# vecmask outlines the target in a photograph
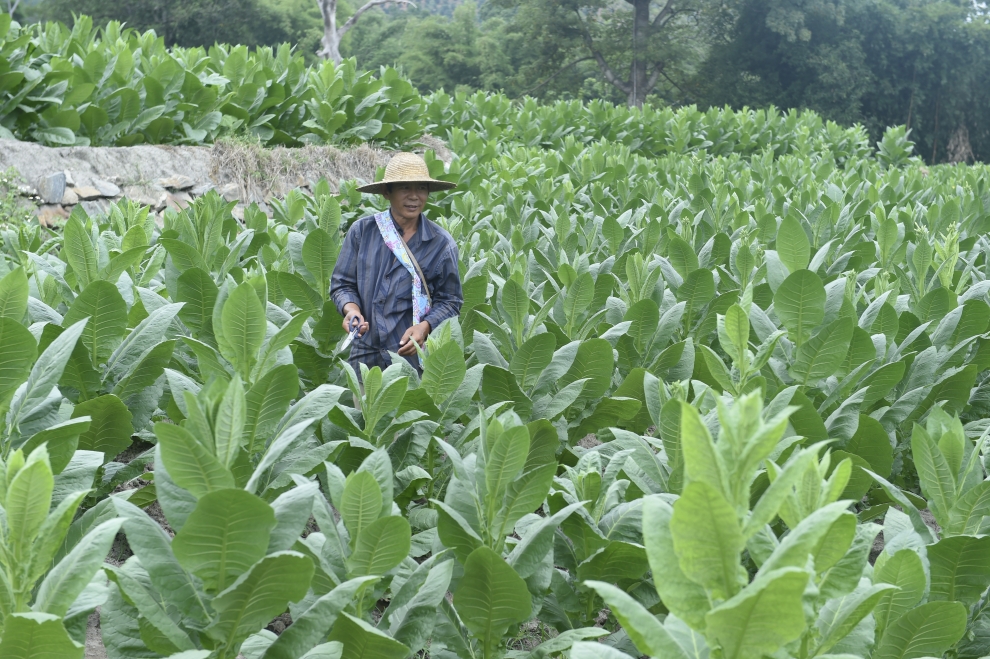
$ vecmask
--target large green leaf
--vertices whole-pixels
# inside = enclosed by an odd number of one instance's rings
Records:
[[[809,576],[803,569],[787,568],[766,574],[733,597],[714,608],[706,616],[708,637],[716,641],[726,659],[756,659],[775,653],[786,643],[796,638],[804,631],[806,624],[802,603],[802,597]]]
[[[218,294],[218,289],[209,273],[200,268],[192,268],[182,272],[179,276],[176,285],[176,301],[184,303],[183,307],[179,312],[179,318],[191,329],[194,334],[199,335],[210,328],[212,321],[213,310]]]
[[[509,370],[515,377],[521,389],[529,391],[536,383],[544,369],[550,364],[556,344],[554,336],[548,332],[531,337],[514,354],[510,363]]]
[[[704,630],[704,617],[710,606],[709,599],[704,589],[685,574],[675,551],[671,523],[674,512],[670,504],[656,496],[649,496],[644,499],[643,508],[643,539],[649,563],[653,574],[662,574],[664,578],[653,580],[657,591],[666,607],[673,613],[696,629]]]
[[[926,588],[926,576],[922,560],[913,549],[902,549],[891,556],[879,566],[875,573],[875,582],[895,585],[899,590],[884,593],[875,609],[874,613],[879,631],[885,629],[888,623],[894,621],[921,601]]]
[[[373,474],[367,471],[357,471],[347,476],[341,497],[340,514],[345,526],[350,534],[352,545],[363,530],[380,517],[383,504],[383,498],[381,489]]]
[[[870,466],[871,470],[885,477],[889,476],[893,461],[893,449],[887,432],[877,420],[865,414],[860,414],[856,432],[844,447],[845,451],[863,458]]]
[[[809,338],[813,330],[824,321],[825,313],[826,292],[821,279],[817,274],[807,270],[799,270],[789,275],[781,284],[774,295],[774,311],[788,332],[788,337],[799,346]]]
[[[564,300],[564,312],[568,327],[572,327],[581,316],[586,313],[594,297],[595,283],[594,279],[590,273],[585,272],[577,277],[568,287]]]
[[[915,424],[911,439],[912,453],[921,483],[922,492],[928,497],[931,510],[936,519],[945,522],[948,518],[948,510],[954,506],[957,495],[957,482],[950,467],[938,445],[921,426]]]
[[[244,430],[244,442],[251,455],[260,444],[259,440],[265,441],[285,414],[291,402],[299,393],[299,379],[298,370],[294,364],[285,364],[274,368],[262,376],[247,392],[245,397],[246,415]]]
[[[78,217],[72,216],[66,223],[63,230],[63,247],[65,251],[66,259],[75,274],[81,289],[87,288],[91,282],[96,281],[98,277],[98,268],[97,255],[87,231]]]
[[[685,488],[680,498],[675,502],[670,527],[673,539],[673,545],[685,575],[714,593],[716,597],[723,599],[730,597],[738,592],[743,576],[739,563],[740,554],[745,545],[741,529],[734,509],[716,489],[704,482],[691,482]]]
[[[315,312],[323,307],[323,297],[316,291],[300,276],[294,273],[286,272],[278,272],[278,285],[287,298],[301,310]]]
[[[32,548],[26,582],[34,584],[51,569],[56,553],[64,553],[63,544],[76,514],[84,498],[89,494],[84,490],[67,495],[49,514],[38,531],[37,538]]]
[[[663,657],[673,659],[690,659],[662,623],[641,604],[619,588],[607,583],[596,581],[589,581],[584,584],[593,589],[604,601],[640,652],[651,657]]]
[[[339,250],[339,240],[335,240],[331,235],[321,228],[317,228],[310,231],[304,240],[301,252],[303,263],[316,282],[317,291],[322,295],[326,295],[333,270],[336,263]]]
[[[500,299],[502,306],[509,318],[514,334],[520,335],[530,310],[530,299],[525,290],[514,278],[507,279],[500,292]]]
[[[781,221],[776,238],[776,249],[781,261],[787,268],[789,272],[793,273],[808,267],[811,255],[811,245],[806,233],[800,222],[793,215],[789,214]]]
[[[350,573],[356,576],[383,575],[407,558],[410,549],[411,537],[411,529],[408,521],[400,516],[390,516],[377,519],[361,529],[355,541],[353,550],[347,561]]]
[[[165,423],[155,423],[155,429],[165,466],[172,480],[178,485],[199,498],[213,491],[234,487],[233,475],[185,428]]]
[[[207,591],[222,591],[265,555],[271,530],[275,525],[275,517],[271,506],[257,496],[240,489],[226,489],[208,493],[200,498],[196,507],[172,542],[172,550],[182,566],[202,579]]]
[[[10,481],[6,491],[5,510],[6,525],[13,560],[19,562],[29,560],[28,549],[44,523],[51,505],[54,482],[46,451],[42,448],[34,451],[23,466]]]
[[[491,508],[499,504],[510,482],[515,479],[525,465],[530,445],[529,431],[526,426],[519,425],[496,432],[490,429],[486,438],[490,444],[485,466],[486,504]],[[493,441],[490,437],[497,434]]]
[[[84,319],[67,328],[52,341],[35,362],[24,386],[16,390],[11,402],[7,422],[16,429],[22,419],[26,418],[48,399],[56,383],[60,380],[66,365],[78,340],[88,321]]]
[[[830,600],[823,606],[819,617],[818,626],[822,638],[815,654],[827,652],[849,635],[872,611],[881,597],[886,593],[896,589],[893,585],[885,584],[878,584],[868,587],[862,587],[858,588],[848,595]]]
[[[686,479],[706,483],[717,491],[724,492],[726,488],[726,475],[728,468],[721,455],[716,449],[714,440],[695,407],[673,400],[670,405],[675,408],[679,408],[679,432],[680,446],[673,446],[676,450],[671,452],[676,466],[679,453],[683,462]],[[673,441],[665,441],[666,445],[672,445]],[[668,406],[664,406],[664,415]]]
[[[133,429],[131,424],[132,414],[125,404],[115,395],[108,394],[77,404],[73,410],[72,418],[87,416],[91,418],[89,428],[79,436],[78,446],[79,450],[86,450],[103,452],[105,462],[112,459],[130,446]]]
[[[243,386],[239,377],[235,376],[228,386],[218,408],[214,422],[214,445],[217,458],[224,467],[230,468],[239,452],[242,444],[246,417],[246,398]]]
[[[688,328],[695,322],[695,317],[704,306],[711,302],[716,293],[713,272],[704,268],[692,272],[687,276],[684,282],[677,290],[676,295],[678,300],[685,303],[683,319]]]
[[[378,627],[388,625],[387,629],[393,638],[409,647],[413,652],[417,652],[429,642],[437,617],[437,610],[446,596],[456,562],[448,560],[449,556],[440,555],[423,562],[402,586],[392,599]]]
[[[466,364],[463,353],[459,345],[454,341],[448,341],[438,349],[430,353],[425,362],[421,385],[435,403],[440,404],[456,391],[463,381],[466,373]]]
[[[220,351],[236,368],[244,380],[249,380],[251,372],[266,334],[267,321],[264,309],[252,285],[244,283],[234,289],[224,303],[221,314],[223,334],[223,339],[220,343]]]
[[[925,604],[913,609],[889,624],[872,655],[873,659],[916,659],[922,657],[940,656],[961,639],[966,630],[967,616],[967,609],[962,603],[938,601]]]
[[[111,500],[116,511],[124,520],[124,528],[129,545],[147,572],[151,583],[159,593],[187,619],[194,624],[200,624],[209,617],[200,590],[194,582],[195,578],[184,570],[175,557],[171,549],[171,539],[161,526],[143,511],[132,504],[120,498],[115,498]]]
[[[580,379],[587,379],[585,386],[574,405],[594,400],[601,397],[608,389],[611,383],[611,377],[614,367],[614,358],[611,344],[606,339],[588,339],[580,343],[573,361],[568,369],[557,381],[558,390]]]
[[[83,659],[85,647],[73,641],[65,629],[59,616],[40,613],[15,613],[5,620],[2,639],[0,643],[0,652],[5,659]]]
[[[943,530],[946,535],[967,534],[973,534],[977,532],[985,516],[990,515],[990,481],[983,481],[970,489],[957,499],[956,503],[949,512],[949,518],[948,522]]]
[[[361,577],[346,581],[318,599],[299,616],[293,619],[293,624],[282,633],[262,655],[262,659],[296,659],[327,636],[326,630],[334,628],[335,622],[346,607],[351,604],[357,592],[368,582],[375,581],[375,577]]]
[[[37,356],[37,343],[29,331],[17,321],[7,317],[0,317],[0,369],[0,404],[6,402],[20,383],[26,379]]]
[[[116,286],[107,281],[97,280],[88,285],[73,302],[63,320],[66,327],[84,318],[91,318],[82,334],[81,339],[88,352],[94,366],[98,366],[106,362],[116,347],[120,344],[127,327],[127,306]]]
[[[296,552],[280,552],[265,557],[244,574],[232,585],[213,599],[212,606],[217,615],[216,619],[204,632],[212,638],[226,643],[227,647],[233,646],[263,627],[285,610],[289,602],[300,601],[307,591],[314,572],[314,566],[310,559]]]
[[[688,277],[692,271],[696,270],[699,266],[699,259],[694,247],[683,238],[675,234],[671,234],[668,238],[667,247],[667,256],[675,270],[684,278]]]
[[[477,639],[488,655],[502,643],[503,636],[510,626],[526,621],[532,613],[531,599],[524,581],[499,555],[487,547],[482,546],[472,552],[464,565],[464,573],[454,594],[453,604],[466,626]]]
[[[130,372],[134,364],[142,359],[149,349],[163,342],[170,326],[181,307],[180,303],[174,304],[164,304],[153,311],[130,332],[110,357],[107,363],[107,373],[112,382],[116,382]]]
[[[990,584],[990,537],[957,536],[944,538],[935,544],[928,547],[928,556],[930,564],[931,582],[929,601],[958,601],[968,606],[977,602]]]
[[[363,620],[354,617],[346,613],[342,613],[334,625],[329,637],[330,642],[340,642],[343,646],[342,659],[392,659],[409,656],[409,648],[373,627]]]
[[[123,522],[119,519],[113,519],[102,523],[87,534],[48,574],[39,586],[35,601],[32,607],[35,611],[63,616],[90,582],[101,567]]]
[[[853,331],[854,325],[852,318],[842,317],[825,327],[813,337],[797,349],[794,361],[790,368],[792,376],[805,385],[833,375],[841,365],[847,354]]]
[[[24,268],[18,267],[11,271],[0,279],[0,318],[5,318],[20,323],[23,319],[28,307],[29,290],[28,281]]]
[[[511,402],[515,411],[526,418],[531,414],[533,405],[528,396],[523,392],[514,376],[507,370],[498,366],[488,364],[483,367],[483,374],[481,390],[482,400],[487,407],[503,401]]]

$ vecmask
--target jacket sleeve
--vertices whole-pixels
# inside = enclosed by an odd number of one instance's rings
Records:
[[[357,276],[360,248],[360,225],[356,223],[351,226],[346,235],[331,278],[330,296],[340,314],[344,315],[343,309],[346,304],[354,303],[361,307]],[[362,314],[366,313],[366,309],[361,309]]]
[[[458,316],[463,302],[463,297],[458,269],[458,252],[455,244],[450,242],[428,282],[432,299],[432,306],[430,311],[424,319],[430,324],[431,331],[436,329],[443,321]]]

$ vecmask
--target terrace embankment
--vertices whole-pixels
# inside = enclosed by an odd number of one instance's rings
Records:
[[[43,224],[51,225],[68,216],[78,203],[90,214],[105,212],[113,202],[125,197],[137,203],[148,206],[159,215],[169,208],[182,209],[197,197],[214,189],[227,200],[237,203],[233,214],[240,216],[247,205],[254,203],[269,213],[268,202],[297,187],[309,193],[314,184],[324,177],[335,191],[341,181],[354,180],[373,181],[377,168],[387,163],[390,153],[366,144],[349,150],[326,146],[266,149],[254,144],[238,142],[219,142],[209,147],[197,146],[143,145],[128,147],[48,147],[33,143],[0,139],[0,172],[13,168],[19,179],[21,193],[37,206],[36,213]],[[433,149],[441,159],[449,162],[450,154],[441,140],[424,136],[418,150]]]

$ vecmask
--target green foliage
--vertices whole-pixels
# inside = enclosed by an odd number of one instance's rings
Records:
[[[27,139],[51,145],[205,144],[230,135],[245,136],[267,145],[350,144],[373,140],[398,145],[417,137],[422,130],[415,120],[423,102],[412,86],[393,69],[383,68],[379,77],[357,71],[353,59],[336,66],[328,62],[310,66],[286,44],[250,51],[244,45],[168,49],[153,31],[141,33],[114,21],[97,31],[89,17],[81,16],[71,30],[58,22],[21,26],[4,15],[0,22],[0,50],[5,83],[0,89],[0,137]]]
[[[452,163],[425,155],[433,175],[459,181],[457,191],[432,199],[429,212],[457,241],[465,301],[460,316],[434,329],[425,346],[422,376],[404,360],[356,373],[341,357],[341,318],[327,296],[345,230],[370,202],[346,182],[336,195],[325,182],[272,203],[272,218],[250,206],[240,223],[228,203],[211,193],[156,223],[146,210],[125,201],[92,218],[79,208],[58,234],[29,224],[3,229],[0,244],[0,493],[3,510],[0,652],[78,654],[89,612],[99,605],[104,643],[118,657],[276,658],[434,655],[455,658],[595,656],[867,657],[987,657],[988,495],[985,455],[990,399],[987,170],[983,167],[923,167],[896,152],[899,132],[875,155],[860,129],[838,130],[809,113],[622,110],[602,104],[511,105],[501,96],[436,95],[428,101],[430,123],[448,126]],[[133,554],[122,564],[102,565],[119,526]],[[294,622],[277,637],[264,628],[285,612]],[[879,532],[884,548],[868,563]]]
[[[45,445],[40,445],[25,456],[24,450],[17,450],[0,463],[3,478],[0,501],[5,512],[0,533],[0,622],[3,630],[0,643],[4,656],[20,659],[61,656],[82,657],[86,623],[91,612],[106,600],[106,591],[102,571],[103,563],[122,521],[110,519],[92,527],[83,535],[72,534],[73,519],[88,490],[66,492],[63,482],[58,482]],[[91,484],[95,473],[94,468],[76,482],[85,488]]]
[[[19,176],[15,169],[10,168],[0,174],[0,224],[6,225],[11,224],[16,225],[31,221],[31,213],[28,204],[20,196],[18,186]]]

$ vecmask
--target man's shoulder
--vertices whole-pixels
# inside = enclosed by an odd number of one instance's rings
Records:
[[[371,214],[353,221],[349,226],[348,231],[363,231],[375,224],[375,214]]]

